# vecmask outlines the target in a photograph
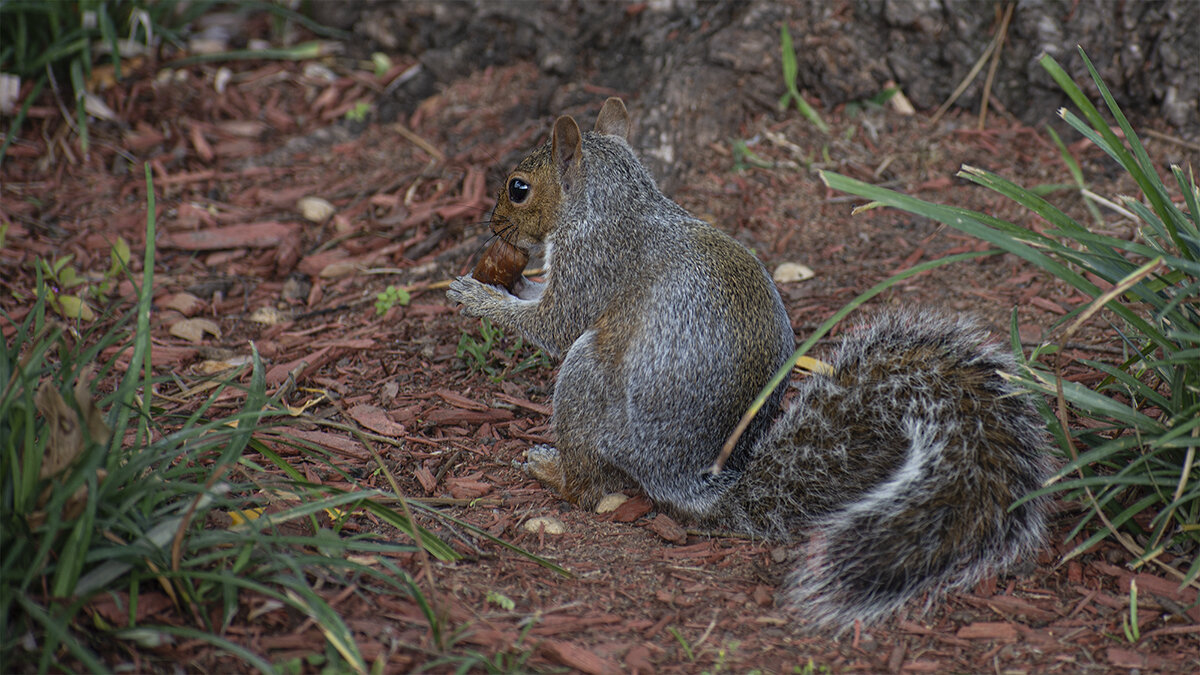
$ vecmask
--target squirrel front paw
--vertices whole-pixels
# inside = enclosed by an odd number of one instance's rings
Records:
[[[508,294],[497,287],[486,285],[468,275],[459,277],[452,281],[447,291],[447,297],[453,302],[460,304],[464,315],[475,317],[487,316],[486,308],[490,305],[503,302]]]

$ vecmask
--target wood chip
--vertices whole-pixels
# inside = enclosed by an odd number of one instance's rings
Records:
[[[362,445],[345,434],[315,431],[308,431],[293,429],[288,429],[287,435],[306,441],[330,450],[337,454],[361,460],[369,459],[370,455]]]
[[[959,629],[955,636],[965,639],[991,639],[1014,640],[1018,637],[1017,631],[1011,624],[1004,622],[975,622]]]
[[[632,522],[649,513],[653,506],[649,499],[643,496],[637,496],[625,502],[612,512],[612,520],[615,522]]]
[[[363,426],[382,435],[395,437],[404,435],[406,431],[404,426],[395,422],[387,415],[387,411],[380,407],[367,404],[359,404],[347,410],[347,415]]]
[[[466,410],[459,408],[443,408],[431,411],[425,415],[425,420],[436,425],[458,424],[479,425],[485,423],[506,421],[515,418],[511,410],[495,409],[483,411]]]
[[[437,480],[430,470],[423,465],[419,465],[412,471],[427,495],[433,495],[437,485]]]
[[[467,410],[480,411],[488,411],[492,409],[489,406],[481,402],[475,401],[450,390],[446,389],[439,389],[434,393],[448,403],[456,407]]]
[[[687,540],[687,532],[666,514],[660,513],[648,523],[648,528],[665,540],[673,543],[683,545]]]
[[[622,672],[620,668],[615,662],[599,656],[586,648],[567,642],[551,640],[545,640],[540,646],[541,652],[552,660],[563,665],[580,671],[589,675],[614,675]]]
[[[468,477],[447,477],[446,482],[451,496],[457,499],[474,499],[490,493],[493,489],[493,485]],[[552,532],[547,527],[547,532],[553,534],[558,534],[562,532]]]
[[[262,222],[184,232],[165,232],[157,243],[160,247],[186,250],[203,251],[239,248],[267,248],[277,246],[293,232],[294,226],[276,222]]]

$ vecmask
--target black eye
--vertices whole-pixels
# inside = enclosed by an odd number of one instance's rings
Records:
[[[519,178],[512,178],[509,182],[507,187],[509,200],[515,204],[523,203],[528,197],[532,187],[526,182]]]

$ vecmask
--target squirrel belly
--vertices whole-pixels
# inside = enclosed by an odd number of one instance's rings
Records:
[[[828,375],[812,375],[798,384],[795,398],[758,444],[749,463],[702,520],[708,524],[774,539],[809,538],[783,592],[784,601],[820,627],[842,629],[857,619],[867,622],[887,616],[917,594],[968,586],[1038,548],[1044,539],[1045,498],[1028,501],[1009,511],[1014,502],[1038,488],[1050,474],[1043,423],[1028,398],[999,374],[1016,370],[1011,355],[984,341],[985,333],[969,320],[933,311],[885,311],[845,337]]]

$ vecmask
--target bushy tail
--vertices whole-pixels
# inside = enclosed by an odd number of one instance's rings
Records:
[[[1038,547],[1044,537],[1044,499],[1031,500],[1009,511],[1014,502],[1039,487],[1048,474],[1044,426],[1029,399],[997,373],[1014,371],[1012,356],[984,342],[985,333],[969,321],[925,311],[891,311],[875,317],[869,327],[849,333],[834,360],[832,376],[814,376],[801,382],[795,399],[757,449],[748,469],[720,500],[720,518],[744,530],[769,537],[807,537],[800,558],[783,591],[785,602],[819,627],[837,629],[886,617],[917,594],[970,585]]]

